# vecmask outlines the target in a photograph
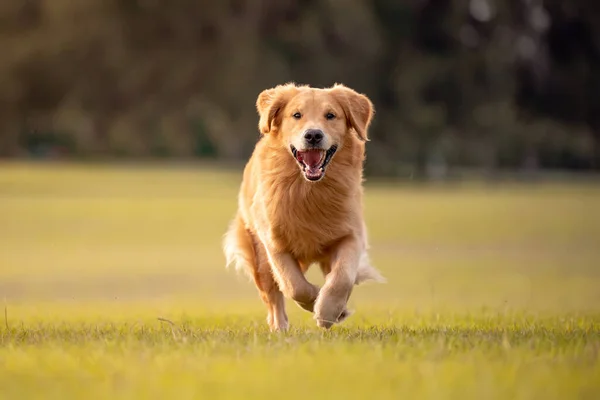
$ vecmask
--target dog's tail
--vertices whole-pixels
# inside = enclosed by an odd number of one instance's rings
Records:
[[[227,231],[223,238],[223,250],[226,260],[226,268],[233,267],[238,271],[242,271],[252,276],[253,266],[255,263],[255,254],[252,239],[245,227],[240,217],[236,216],[231,222]]]
[[[366,251],[361,255],[357,275],[355,282],[355,286],[369,281],[373,281],[379,283],[386,283],[387,281],[385,277],[375,268],[371,264],[370,260]]]
[[[369,248],[367,228],[365,223],[363,220],[362,231],[362,235],[364,248],[360,258],[359,263],[355,285],[358,285],[365,282],[373,281],[377,283],[386,283],[387,281],[377,269],[372,266],[368,253]]]

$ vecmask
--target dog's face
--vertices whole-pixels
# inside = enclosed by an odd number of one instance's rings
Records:
[[[342,85],[337,85],[327,89],[321,89],[285,84],[262,92],[259,96],[256,104],[260,117],[259,128],[263,134],[268,135],[289,152],[290,156],[295,158],[300,171],[308,181],[317,182],[325,176],[326,168],[333,161],[335,153],[343,150],[348,141],[357,140],[367,141],[367,130],[373,115],[373,107],[369,98]]]

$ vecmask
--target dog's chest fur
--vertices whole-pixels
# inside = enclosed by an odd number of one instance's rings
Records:
[[[274,245],[281,250],[291,253],[294,257],[303,262],[312,262],[323,258],[328,248],[341,239],[351,234],[355,228],[351,223],[357,219],[350,213],[356,210],[355,202],[360,200],[356,197],[360,193],[350,193],[347,188],[343,188],[336,184],[334,179],[327,180],[327,175],[322,182],[313,183],[307,182],[302,178],[292,180],[289,185],[271,186],[262,188],[273,192],[266,198],[279,199],[279,203],[265,204],[265,210],[271,226],[271,239]]]

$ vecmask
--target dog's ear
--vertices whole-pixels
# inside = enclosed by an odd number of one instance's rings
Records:
[[[280,121],[280,113],[292,96],[297,93],[298,87],[293,83],[288,83],[284,85],[279,85],[273,88],[265,90],[259,94],[256,103],[256,107],[260,118],[258,126],[261,134],[267,134],[274,128],[278,128]]]
[[[344,111],[348,127],[354,129],[360,139],[364,141],[368,141],[368,129],[372,120],[375,111],[372,103],[368,97],[353,90],[341,84],[335,84],[331,90],[333,94],[337,97]]]

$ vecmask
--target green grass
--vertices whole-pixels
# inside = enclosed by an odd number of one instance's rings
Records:
[[[0,164],[0,301],[5,300],[7,319],[0,315],[0,398],[15,399],[223,398],[462,399],[597,399],[600,391],[600,186],[574,184],[417,186],[382,184],[367,185],[366,212],[374,262],[388,279],[388,284],[357,287],[349,303],[356,312],[347,322],[326,332],[318,329],[309,315],[288,302],[292,331],[273,335],[266,330],[265,312],[252,284],[225,268],[219,242],[235,209],[240,174],[208,168],[125,167],[15,164]],[[323,283],[316,269],[309,271],[310,280]]]

